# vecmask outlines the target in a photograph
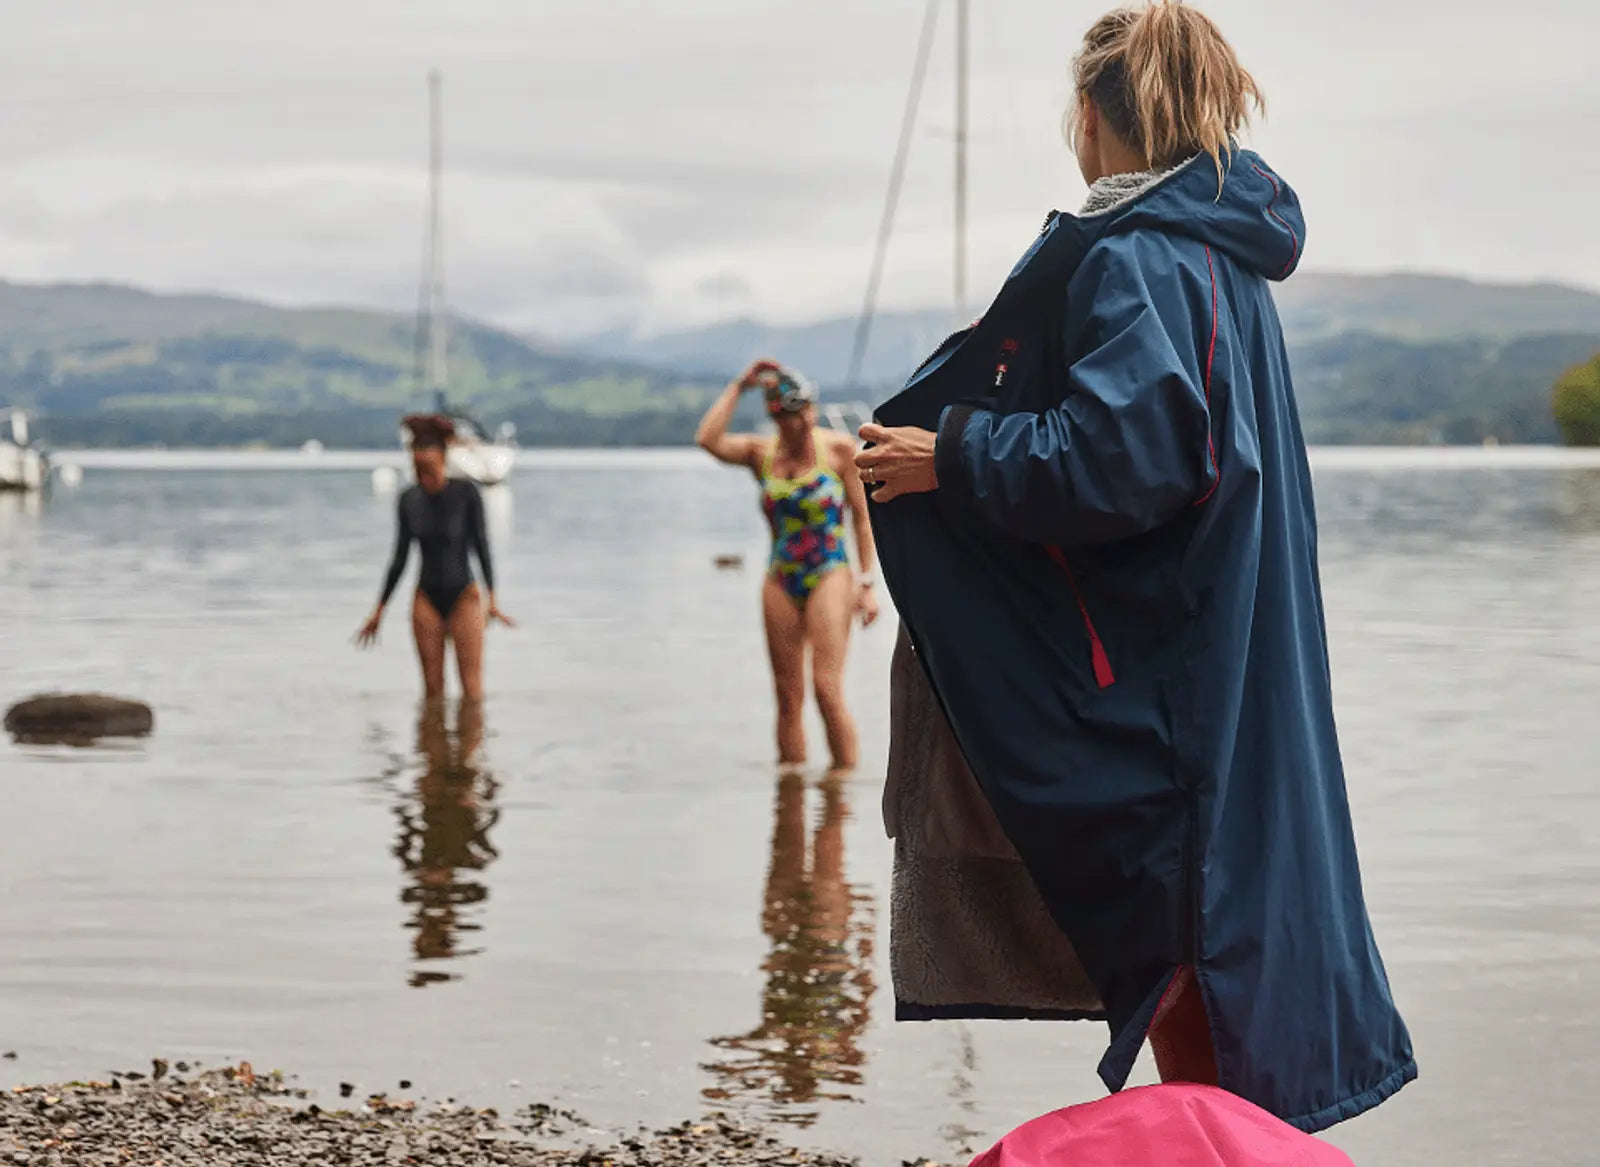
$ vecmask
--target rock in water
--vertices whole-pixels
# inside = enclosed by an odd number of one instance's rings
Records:
[[[24,700],[8,709],[3,728],[18,741],[33,744],[86,744],[105,737],[142,737],[152,732],[154,720],[151,708],[141,702],[100,694],[48,694]]]

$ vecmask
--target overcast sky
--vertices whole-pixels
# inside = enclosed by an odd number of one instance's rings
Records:
[[[224,290],[290,303],[414,304],[424,227],[427,69],[445,72],[447,277],[454,306],[510,327],[560,336],[621,324],[654,331],[740,314],[789,321],[854,310],[861,296],[924,0],[3,0],[0,16],[0,278],[29,281],[105,278],[161,288]],[[1327,270],[1418,269],[1515,280],[1547,278],[1600,287],[1600,71],[1594,56],[1600,18],[1588,0],[1212,0],[1207,4],[1269,95],[1269,118],[1251,140],[1298,189],[1310,224],[1306,266]],[[1075,207],[1084,190],[1059,132],[1072,50],[1103,4],[1039,0],[972,0],[972,301],[979,308],[1052,206]],[[891,306],[945,306],[951,299],[953,21],[947,0],[883,296]]]

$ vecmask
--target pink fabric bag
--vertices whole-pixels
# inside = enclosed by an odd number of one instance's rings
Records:
[[[1069,1107],[1025,1123],[973,1161],[971,1167],[1353,1167],[1352,1161],[1336,1148],[1301,1132],[1233,1094],[1214,1087],[1176,1083],[1130,1089],[1095,1102]]]

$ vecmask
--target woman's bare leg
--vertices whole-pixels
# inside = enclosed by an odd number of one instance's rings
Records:
[[[453,644],[464,700],[474,703],[482,698],[482,668],[485,621],[484,607],[478,586],[472,583],[462,592],[451,613],[448,623],[449,636]]]
[[[762,596],[765,627],[772,670],[777,708],[777,740],[781,764],[802,764],[805,760],[806,748],[803,718],[805,671],[806,625],[800,609],[774,577],[769,576],[763,583]]]
[[[1161,1081],[1214,1085],[1218,1083],[1216,1060],[1201,988],[1190,976],[1167,1013],[1151,1029],[1148,1036]]]
[[[806,631],[812,650],[812,677],[815,696],[826,728],[834,769],[849,770],[856,766],[858,749],[856,725],[844,701],[843,674],[855,604],[853,572],[840,568],[826,574],[807,601],[804,611]]]
[[[424,682],[425,694],[429,701],[437,701],[444,696],[444,664],[446,631],[444,622],[430,601],[419,590],[414,599],[412,614],[413,630]]]

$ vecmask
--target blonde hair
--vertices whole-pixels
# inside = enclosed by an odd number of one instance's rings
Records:
[[[1209,17],[1178,0],[1149,0],[1143,7],[1118,9],[1101,18],[1087,33],[1081,50],[1074,60],[1075,105],[1069,112],[1069,139],[1076,148],[1081,125],[1080,102],[1092,101],[1118,137],[1140,153],[1150,169],[1170,169],[1203,151],[1216,163],[1220,184],[1224,171],[1224,156],[1232,153],[1236,134],[1251,121],[1252,110],[1265,112],[1265,100],[1252,75],[1241,66],[1232,47]]]

